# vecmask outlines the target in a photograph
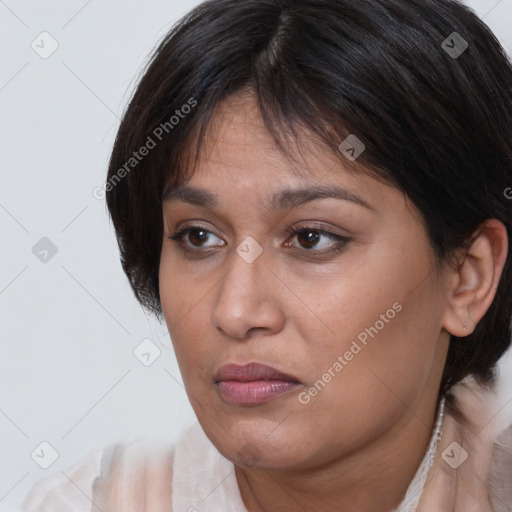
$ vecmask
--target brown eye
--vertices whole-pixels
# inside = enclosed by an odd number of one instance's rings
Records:
[[[297,233],[297,238],[301,244],[306,248],[311,248],[315,246],[318,242],[321,237],[318,233],[318,231],[308,230],[302,230]]]
[[[200,226],[190,226],[180,230],[171,236],[168,237],[169,239],[177,242],[186,248],[209,248],[214,245],[205,245],[204,242],[209,241],[210,235],[215,236],[212,232]],[[186,244],[187,240],[190,245]]]
[[[321,254],[325,254],[341,250],[351,239],[320,229],[306,227],[292,231],[289,233],[299,241],[299,247],[309,252]],[[332,242],[330,243],[321,242],[323,239]]]
[[[196,246],[202,246],[202,242],[204,242],[208,237],[208,233],[206,230],[202,229],[191,229],[185,234],[188,234],[188,238],[191,243]]]

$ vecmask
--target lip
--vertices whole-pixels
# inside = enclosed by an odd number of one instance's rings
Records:
[[[244,365],[228,364],[222,366],[214,373],[214,380],[217,382],[229,380],[232,381],[248,382],[262,380],[277,380],[295,382],[300,382],[295,376],[280,371],[268,365],[256,362],[252,362]]]
[[[229,404],[245,406],[256,405],[266,402],[293,390],[302,384],[295,376],[280,371],[270,366],[260,363],[253,362],[245,365],[229,364],[222,366],[215,372],[214,377],[216,388],[222,399]]]

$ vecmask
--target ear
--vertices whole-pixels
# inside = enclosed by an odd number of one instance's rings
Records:
[[[450,271],[448,275],[449,286],[447,290],[447,303],[443,318],[443,327],[454,336],[463,337],[473,332],[475,327],[489,308],[494,298],[508,253],[508,240],[506,228],[498,219],[486,219],[473,234],[473,240],[472,244],[462,257],[458,269]]]

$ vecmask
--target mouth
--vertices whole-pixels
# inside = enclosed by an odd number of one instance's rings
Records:
[[[214,383],[221,398],[230,405],[249,406],[261,404],[294,390],[303,384],[297,378],[292,375],[282,372],[270,366],[259,363],[251,363],[244,365],[229,364],[221,367],[214,373]]]

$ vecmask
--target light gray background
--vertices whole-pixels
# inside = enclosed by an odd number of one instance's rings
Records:
[[[141,67],[155,45],[177,19],[196,5],[198,1],[72,0],[65,1],[0,0],[0,129],[0,224],[1,228],[0,275],[0,511],[15,510],[34,483],[45,475],[64,469],[98,445],[148,436],[174,443],[195,418],[183,388],[166,327],[145,315],[136,301],[121,268],[114,233],[107,216],[104,201],[96,199],[91,191],[104,183],[109,154],[121,116]],[[467,2],[489,24],[512,56],[512,0],[478,0]],[[46,470],[37,466],[30,454],[45,440],[58,450],[59,458]],[[44,30],[50,33],[60,46],[49,58],[43,60],[30,46]],[[160,348],[161,356],[146,368],[132,353],[147,338]],[[51,239],[58,252],[44,264],[31,252],[33,247],[43,236]],[[509,353],[501,368],[510,374],[512,359]],[[504,404],[512,399],[512,385],[508,394],[504,393]]]

